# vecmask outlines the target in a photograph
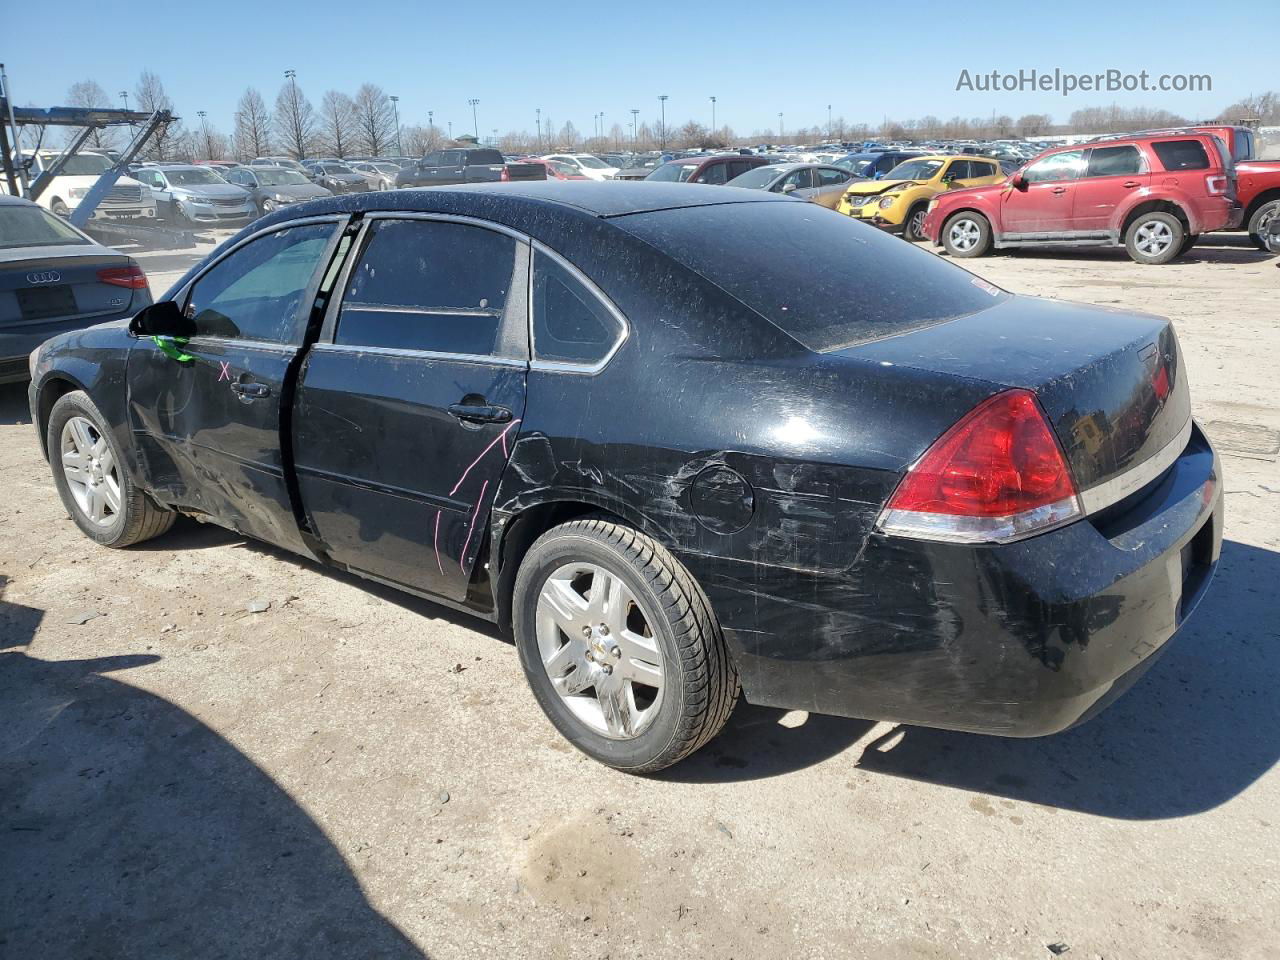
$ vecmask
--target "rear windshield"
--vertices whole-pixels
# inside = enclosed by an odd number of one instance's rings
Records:
[[[10,249],[31,246],[60,245],[82,245],[90,242],[61,220],[40,208],[23,204],[0,204],[0,249]]]
[[[496,150],[471,150],[466,152],[466,163],[469,165],[493,165],[505,163],[502,154]]]
[[[1152,147],[1166,171],[1194,170],[1207,169],[1210,165],[1207,153],[1199,140],[1174,140],[1152,143]]]
[[[638,236],[710,280],[814,352],[831,352],[981,311],[1004,300],[1009,295],[920,248],[854,220],[808,204],[777,201],[721,204],[632,215],[612,219],[614,224]]]

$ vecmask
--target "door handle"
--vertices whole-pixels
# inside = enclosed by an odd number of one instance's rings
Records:
[[[242,398],[251,399],[255,399],[268,397],[271,393],[271,388],[265,384],[253,382],[236,382],[231,385],[231,391]]]
[[[513,415],[511,410],[505,407],[489,405],[478,405],[458,403],[448,406],[448,412],[459,420],[476,423],[505,423],[510,421]]]
[[[1123,182],[1122,186],[1125,188],[1133,188],[1137,187],[1141,185],[1139,181],[1130,180]]]
[[[1067,188],[1063,187],[1057,187],[1052,189],[1052,193],[1055,195],[1059,195],[1063,194],[1067,192]]]

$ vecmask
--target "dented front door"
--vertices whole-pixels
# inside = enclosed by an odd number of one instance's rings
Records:
[[[316,294],[322,266],[328,262],[342,221],[330,218],[275,230],[243,244],[212,265],[178,294],[185,313],[195,321],[196,333],[188,342],[163,349],[148,340],[139,340],[129,355],[128,385],[131,426],[149,483],[160,498],[199,513],[247,535],[305,553],[293,511],[281,438],[282,399],[288,395],[290,375],[302,347],[308,316]]]

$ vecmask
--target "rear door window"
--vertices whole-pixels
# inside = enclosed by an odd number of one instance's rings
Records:
[[[750,170],[763,165],[745,160],[731,160],[726,163],[728,170],[727,175],[727,179],[732,179]]]
[[[533,351],[536,360],[590,367],[603,363],[624,335],[625,327],[599,296],[571,271],[551,256],[539,251],[535,253],[533,268]]]
[[[820,168],[817,173],[821,187],[842,184],[848,181],[848,174],[842,171],[828,168]]]
[[[1142,163],[1140,151],[1133,145],[1124,145],[1120,146],[1093,148],[1089,154],[1086,177],[1100,177],[1138,174],[1142,172]]]
[[[513,280],[516,242],[511,236],[477,226],[441,221],[417,220],[378,220],[371,225],[369,238],[351,274],[338,319],[334,342],[345,345],[483,357],[506,352],[498,347],[501,321]]]
[[[695,182],[710,184],[723,184],[727,182],[728,164],[723,162],[716,162],[707,165],[695,178]]]
[[[1187,170],[1197,170],[1208,169],[1210,165],[1208,154],[1199,140],[1172,140],[1155,142],[1151,145],[1165,171],[1171,172]]]
[[[241,339],[288,344],[300,343],[303,300],[323,259],[335,228],[333,223],[315,223],[279,230],[252,241],[228,255],[195,281],[187,300],[184,313],[195,322],[197,336]]]

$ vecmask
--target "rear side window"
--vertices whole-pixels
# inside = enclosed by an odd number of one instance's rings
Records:
[[[614,218],[610,222],[640,238],[712,282],[814,352],[830,352],[980,311],[1005,300],[1008,295],[932,254],[872,227],[808,204],[769,200],[644,213]]]
[[[1098,177],[1139,174],[1143,171],[1140,151],[1133,145],[1095,148],[1090,151],[1085,177]]]
[[[1163,168],[1167,171],[1197,170],[1208,169],[1210,165],[1208,154],[1199,140],[1172,140],[1152,143],[1153,148]]]
[[[695,179],[696,182],[711,184],[724,184],[727,180],[728,165],[725,163],[718,162],[707,165],[703,170]]]
[[[469,165],[494,165],[504,163],[503,157],[499,151],[495,150],[472,150],[466,152],[466,163]]]
[[[195,281],[185,307],[185,314],[195,321],[196,335],[281,343],[298,343],[301,339],[300,321],[305,294],[324,256],[335,227],[333,223],[319,223],[279,230],[252,241],[230,254]]]
[[[593,366],[604,361],[624,333],[623,325],[594,292],[555,259],[538,251],[534,257],[533,276],[533,345],[535,358],[539,360]]]
[[[516,241],[510,236],[476,226],[439,221],[379,220],[371,228],[371,236],[352,272],[340,312],[335,337],[336,344],[484,356],[495,353],[502,314],[512,282]]]

